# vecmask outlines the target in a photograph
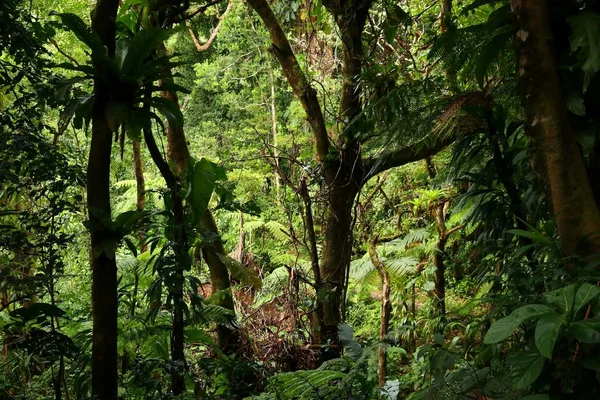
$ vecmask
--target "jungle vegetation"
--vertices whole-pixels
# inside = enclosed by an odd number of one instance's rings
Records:
[[[600,0],[2,0],[0,14],[0,399],[252,399],[256,400],[413,399],[543,400],[600,398]]]

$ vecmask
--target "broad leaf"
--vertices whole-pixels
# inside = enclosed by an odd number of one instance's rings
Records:
[[[494,322],[486,334],[484,340],[484,344],[491,344],[498,343],[504,340],[514,332],[522,322],[514,316],[509,316]]]
[[[562,313],[569,313],[572,311],[575,298],[576,289],[577,285],[573,284],[566,287],[550,292],[544,293],[544,297],[547,302],[558,307]]]
[[[486,334],[484,339],[484,343],[489,344],[497,343],[505,339],[513,333],[519,326],[519,325],[527,320],[539,317],[554,311],[548,306],[536,304],[524,306],[512,312],[509,316],[494,322]]]
[[[570,330],[573,336],[578,340],[584,343],[600,343],[600,318],[594,318],[592,319],[584,320],[576,322],[571,325]]]
[[[61,13],[51,12],[50,15],[58,16],[65,27],[75,34],[78,39],[86,45],[94,52],[102,51],[102,46],[100,37],[77,15],[70,13]]]
[[[123,58],[121,69],[122,73],[125,74],[135,73],[142,64],[155,50],[159,44],[165,41],[173,32],[161,28],[154,27],[150,28],[146,28],[136,33],[127,46],[127,51]]]
[[[219,170],[215,168],[217,166],[204,158],[194,164],[190,181],[191,185],[190,202],[194,217],[194,223],[197,224],[200,220],[208,208],[209,202],[215,187],[215,182],[221,177]]]
[[[540,318],[537,324],[535,332],[535,340],[536,346],[541,354],[546,358],[551,359],[554,346],[558,336],[559,331],[565,319],[564,315],[554,314],[546,314]]]
[[[360,345],[355,341],[352,327],[345,323],[343,323],[338,325],[338,334],[340,341],[342,345],[346,351],[348,356],[354,360],[358,360],[362,355],[362,349]]]
[[[592,77],[600,68],[600,14],[590,11],[585,11],[568,18],[572,31],[570,36],[571,50],[578,53],[579,63],[584,72]]]
[[[184,118],[182,113],[177,103],[166,98],[160,97],[152,97],[152,106],[161,114],[166,118],[171,128],[176,129],[180,129],[183,125]]]
[[[573,308],[573,317],[575,318],[579,311],[585,306],[592,300],[597,297],[600,293],[600,287],[587,283],[583,283],[579,288],[576,293]]]
[[[519,229],[510,229],[512,230],[507,230],[507,232],[520,236],[527,238],[537,243],[545,245],[552,245],[552,240],[539,232],[523,230]]]
[[[67,314],[63,310],[56,306],[51,304],[43,303],[34,303],[27,307],[23,307],[11,312],[9,316],[19,318],[24,321],[28,321],[42,317],[51,317],[68,318]]]
[[[516,389],[524,389],[530,386],[538,377],[542,371],[545,363],[545,359],[543,355],[535,352],[528,353],[523,353],[516,356],[511,359],[511,372],[514,379],[514,385]]]

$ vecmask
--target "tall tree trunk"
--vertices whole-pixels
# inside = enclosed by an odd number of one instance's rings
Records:
[[[521,78],[522,102],[524,108],[526,129],[536,146],[532,157],[537,160],[541,159],[545,166],[551,193],[553,208],[556,213],[557,226],[564,252],[568,254],[590,254],[600,251],[600,217],[586,173],[582,157],[576,141],[575,135],[569,122],[564,97],[561,90],[555,51],[552,45],[553,37],[550,28],[549,6],[547,0],[511,0],[517,30],[515,39],[519,57],[519,74]],[[586,243],[578,249],[582,239],[586,239]]]
[[[385,384],[387,373],[387,350],[384,341],[389,329],[392,307],[390,296],[391,289],[390,284],[390,276],[383,262],[377,253],[376,248],[377,240],[372,240],[367,242],[367,247],[370,258],[380,277],[382,284],[381,315],[380,323],[379,338],[380,342],[378,352],[378,381],[380,389]]]
[[[270,107],[271,111],[272,133],[272,141],[274,160],[276,167],[279,168],[279,160],[278,137],[278,127],[277,120],[276,107],[275,82],[273,72],[269,69],[269,74],[271,86],[271,96]],[[277,172],[275,172],[274,175],[276,190],[276,197],[278,201],[281,201],[281,195],[280,191],[281,181],[279,176]]]
[[[312,200],[307,186],[306,179],[302,179],[299,192],[304,204],[304,220],[305,230],[308,235],[308,243],[311,262],[311,266],[314,282],[314,287],[317,297],[322,289],[322,285],[321,272],[319,264],[319,259],[312,207]],[[323,344],[324,321],[323,312],[323,306],[322,302],[317,301],[311,320],[311,332],[312,342],[316,344]]]
[[[217,226],[210,210],[206,210],[200,221],[200,228],[204,230],[215,234],[215,239],[203,245],[202,252],[203,257],[208,267],[211,279],[212,293],[223,292],[223,296],[219,296],[218,305],[235,313],[234,303],[230,285],[229,271],[219,256],[226,254]],[[168,161],[173,163],[176,173],[181,176],[187,168],[190,156],[183,128],[167,125],[167,153]],[[227,354],[233,354],[239,348],[239,339],[237,331],[226,326],[217,325],[217,340],[219,348]],[[178,96],[175,92],[163,91],[162,95],[178,104]]]
[[[146,202],[145,193],[146,190],[145,183],[143,161],[142,159],[140,141],[136,139],[137,140],[133,140],[133,148],[134,170],[134,174],[136,182],[136,206],[138,210],[144,210]],[[140,249],[141,252],[146,252],[146,247],[145,240],[143,232],[139,232],[138,236]]]
[[[92,261],[92,304],[93,324],[92,347],[92,400],[116,400],[118,391],[117,350],[117,269],[114,252],[104,245],[111,239],[110,232],[103,225],[103,220],[111,218],[110,195],[110,170],[112,143],[112,134],[106,118],[106,107],[111,97],[111,89],[106,83],[96,78],[94,82],[94,101],[92,111],[92,138],[87,170],[87,203],[90,222],[98,227],[91,232]],[[92,28],[100,37],[102,43],[108,50],[108,55],[112,57],[115,51],[115,23],[119,0],[98,0],[92,17]],[[103,66],[95,65],[96,71],[100,70]]]
[[[435,217],[438,234],[438,240],[436,244],[436,251],[434,255],[434,264],[436,268],[434,279],[434,302],[437,315],[444,316],[446,312],[445,301],[446,294],[445,275],[445,265],[443,256],[447,239],[445,221],[445,213],[444,209],[447,202],[441,201],[435,207]]]

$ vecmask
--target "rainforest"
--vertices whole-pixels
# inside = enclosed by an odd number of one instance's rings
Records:
[[[600,0],[1,0],[0,5],[0,400],[242,399],[253,400],[587,400],[600,398]]]

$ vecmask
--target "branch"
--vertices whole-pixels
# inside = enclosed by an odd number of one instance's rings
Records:
[[[203,13],[209,8],[222,2],[222,0],[215,0],[201,7],[192,13],[188,15],[183,17],[182,20],[188,20],[201,13]]]
[[[57,42],[53,38],[49,38],[50,43],[52,43],[58,52],[65,57],[70,60],[73,64],[78,66],[80,65],[78,61],[67,53],[62,50],[59,46]]]
[[[227,14],[229,13],[233,6],[233,2],[229,2],[227,7],[225,11],[219,18],[217,24],[213,30],[209,38],[205,44],[200,44],[194,32],[191,27],[189,20],[186,21],[186,25],[188,26],[190,35],[194,43],[197,50],[200,51],[204,51],[208,49],[212,44],[215,39],[224,20]]]
[[[436,154],[453,143],[457,138],[457,134],[451,134],[444,137],[435,137],[433,141],[429,136],[418,142],[388,153],[378,157],[370,158],[364,161],[366,174],[364,182],[384,171],[410,163],[421,160]]]
[[[448,237],[453,233],[461,229],[465,226],[465,224],[461,224],[459,225],[454,227],[446,231],[446,237]]]
[[[286,37],[274,14],[266,0],[246,0],[249,4],[259,15],[270,34],[272,43],[272,52],[277,57],[281,64],[284,73],[294,93],[299,99],[307,115],[307,119],[312,128],[316,143],[317,155],[317,160],[321,162],[325,160],[329,149],[329,139],[323,113],[318,99],[316,90],[311,86],[307,78],[304,74]]]

